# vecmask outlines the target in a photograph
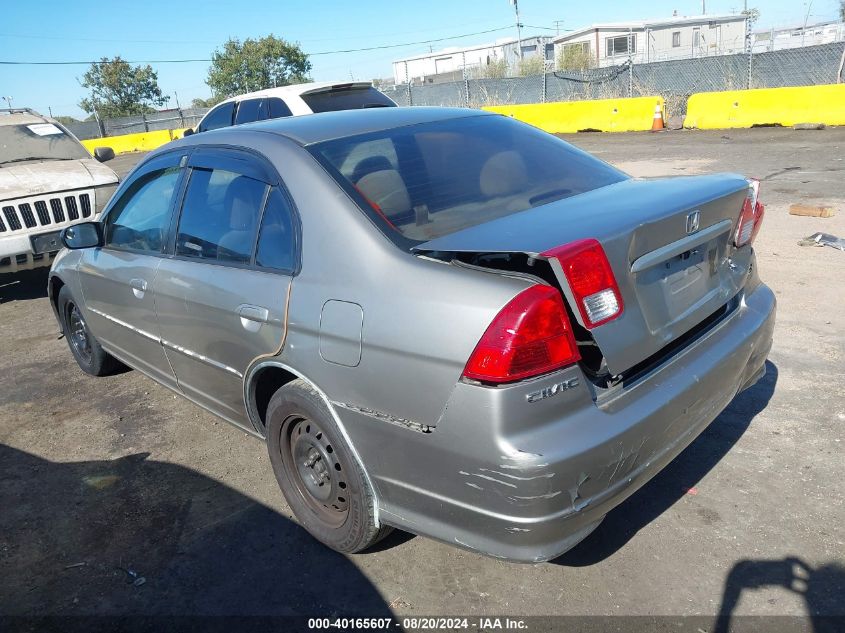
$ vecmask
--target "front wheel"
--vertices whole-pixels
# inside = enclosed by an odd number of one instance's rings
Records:
[[[387,526],[376,527],[375,498],[364,474],[335,424],[331,413],[318,393],[303,380],[296,380],[280,388],[272,398],[267,409],[267,441],[270,459],[278,482],[288,503],[302,526],[316,538],[331,548],[344,553],[355,553],[370,547],[389,533],[393,529]]]
[[[105,351],[90,331],[82,313],[78,305],[67,286],[63,286],[59,293],[57,301],[58,310],[64,335],[71,351],[79,367],[85,372],[94,376],[103,376],[111,374],[121,366],[120,362]]]

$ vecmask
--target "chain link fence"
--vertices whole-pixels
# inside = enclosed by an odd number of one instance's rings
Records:
[[[65,126],[80,140],[135,133],[191,127],[196,126],[209,108],[180,108],[135,116],[110,119],[101,119],[72,123]]]
[[[474,107],[658,95],[665,98],[669,115],[685,115],[687,98],[693,93],[759,88],[829,84],[844,81],[842,63],[845,52],[845,41],[783,50],[714,56],[647,63],[626,62],[617,66],[577,71],[542,72],[532,75],[477,78],[478,69],[465,69],[461,80],[438,83],[396,85],[382,90],[401,106],[431,106]]]

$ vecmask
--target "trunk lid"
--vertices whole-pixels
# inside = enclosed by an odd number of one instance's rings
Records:
[[[745,282],[750,248],[736,249],[732,246],[733,233],[748,189],[748,181],[736,174],[643,180],[631,179],[481,224],[415,246],[414,252],[526,253],[532,256],[578,239],[596,238],[605,250],[622,295],[624,310],[620,317],[589,330],[603,354],[609,371],[617,375],[643,361],[711,315],[737,293]],[[552,266],[577,320],[583,324],[560,266],[553,259]],[[697,227],[686,225],[697,211]]]

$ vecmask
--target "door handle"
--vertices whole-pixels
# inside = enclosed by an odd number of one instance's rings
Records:
[[[142,299],[147,289],[147,283],[145,280],[136,278],[130,281],[130,286],[136,298]]]
[[[258,330],[263,323],[267,323],[269,319],[269,310],[265,307],[250,305],[242,305],[237,308],[237,313],[240,318],[242,326],[248,331],[254,332]]]

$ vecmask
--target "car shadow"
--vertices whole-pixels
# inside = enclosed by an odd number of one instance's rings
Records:
[[[4,303],[19,300],[29,300],[47,297],[47,283],[49,272],[49,267],[43,267],[17,273],[0,273],[0,303]]]
[[[766,361],[766,374],[758,383],[737,395],[724,411],[706,428],[698,438],[650,481],[619,506],[608,514],[596,530],[576,547],[551,562],[564,566],[581,567],[595,564],[609,557],[625,545],[638,531],[658,517],[686,494],[723,458],[743,435],[754,418],[766,407],[774,392],[778,376],[777,367],[770,361]]]
[[[841,599],[845,592],[845,566],[837,562],[831,562],[815,568],[796,556],[773,560],[743,560],[736,563],[726,577],[721,604],[712,631],[716,633],[727,633],[732,629],[732,615],[744,591],[749,590],[753,591],[769,587],[782,587],[801,596],[804,600],[812,631],[818,633],[842,631],[845,623],[845,602]]]
[[[0,616],[59,616],[307,616],[356,615],[368,617],[390,617],[391,611],[375,588],[350,559],[319,544],[293,522],[273,510],[204,475],[177,465],[151,460],[146,452],[111,460],[58,463],[0,444],[0,591]]]

